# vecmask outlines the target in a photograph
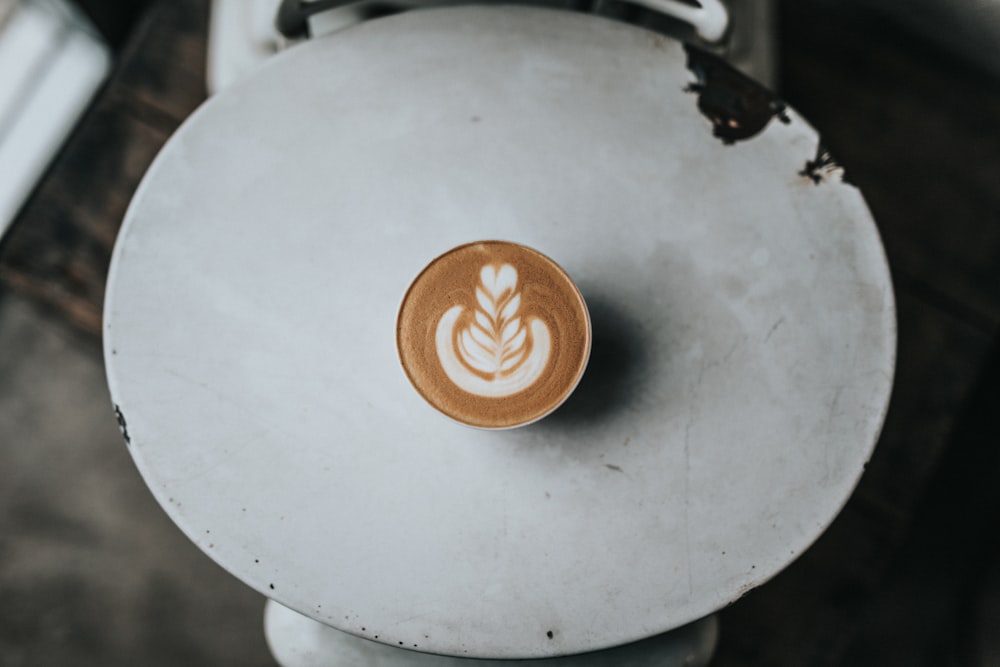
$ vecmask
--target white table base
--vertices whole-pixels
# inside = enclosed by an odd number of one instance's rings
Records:
[[[265,634],[271,652],[282,667],[483,667],[509,665],[521,667],[704,667],[712,658],[718,639],[718,619],[712,615],[673,631],[620,647],[591,653],[551,659],[518,661],[470,659],[427,654],[379,643],[351,635],[308,618],[269,599],[265,611]]]

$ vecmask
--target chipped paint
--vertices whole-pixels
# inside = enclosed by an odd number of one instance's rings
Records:
[[[696,81],[689,84],[685,91],[698,94],[698,110],[712,123],[713,135],[727,145],[754,137],[762,131],[774,117],[785,123],[791,123],[786,104],[772,92],[754,80],[738,71],[718,57],[690,45],[685,45],[688,69],[695,75]]]
[[[114,404],[114,411],[118,426],[121,432],[126,445],[131,445],[131,439],[128,431],[125,417],[121,410],[119,404]]]
[[[841,181],[852,185],[843,168],[834,158],[822,142],[818,142],[815,154],[813,158],[807,160],[803,169],[797,174],[811,180],[814,184],[818,185],[826,180],[827,177],[838,171],[841,173]]]

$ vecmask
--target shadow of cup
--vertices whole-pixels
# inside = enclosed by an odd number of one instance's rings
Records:
[[[539,430],[591,427],[598,423],[611,420],[629,407],[641,392],[644,375],[645,361],[648,356],[639,325],[618,305],[603,295],[588,295],[584,293],[590,315],[592,332],[592,347],[588,365],[582,378],[573,392],[560,407],[532,427]]]

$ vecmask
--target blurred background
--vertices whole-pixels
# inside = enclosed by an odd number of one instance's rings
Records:
[[[722,45],[710,47],[771,87],[810,120],[870,204],[890,258],[899,314],[899,357],[896,386],[885,430],[858,489],[830,530],[788,570],[721,612],[721,640],[713,666],[1000,666],[1000,370],[1000,0],[730,0],[735,27]],[[105,385],[100,338],[104,282],[113,243],[130,197],[158,148],[207,95],[247,75],[264,59],[304,37],[280,36],[273,27],[274,0],[0,0],[0,666],[97,665],[273,665],[262,631],[263,599],[215,565],[176,530],[145,488],[122,442]],[[373,12],[358,7],[312,19],[305,33],[333,32]],[[597,0],[586,7],[640,25],[657,23],[648,14],[612,0]],[[682,26],[653,25],[687,38]]]

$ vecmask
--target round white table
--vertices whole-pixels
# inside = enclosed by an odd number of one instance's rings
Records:
[[[849,497],[877,440],[892,383],[895,346],[894,303],[884,252],[863,199],[819,149],[817,135],[796,113],[698,53],[644,30],[589,16],[540,9],[468,7],[420,11],[377,20],[288,50],[249,79],[208,100],[168,142],[134,197],[116,247],[107,291],[104,339],[110,389],[134,460],[154,496],[188,537],[228,571],[282,606],[329,627],[388,646],[462,658],[544,658],[588,653],[653,637],[711,614],[782,570],[819,536]],[[476,431],[445,420],[411,388],[395,356],[394,327],[399,300],[418,271],[441,252],[462,243],[495,237],[539,249],[564,267],[588,300],[594,335],[590,366],[575,393],[558,411],[532,426],[501,432]]]

